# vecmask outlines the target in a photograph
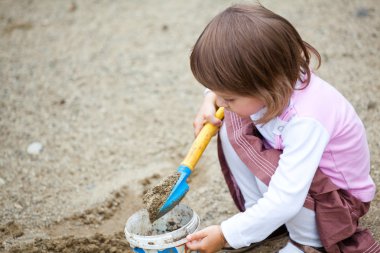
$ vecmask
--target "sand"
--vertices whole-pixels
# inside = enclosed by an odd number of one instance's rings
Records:
[[[179,202],[182,198],[175,202],[168,208],[164,212],[160,213],[161,208],[163,207],[168,200],[174,187],[180,178],[181,174],[176,171],[175,172],[166,177],[160,182],[149,189],[148,190],[143,197],[144,208],[148,211],[149,215],[149,219],[153,224],[156,220],[176,206],[177,202]]]
[[[146,190],[174,171],[185,156],[193,140],[192,122],[201,102],[203,89],[192,76],[189,65],[189,55],[193,44],[209,20],[217,13],[230,5],[233,1],[175,0],[106,1],[102,0],[66,1],[1,0],[0,5],[0,217],[1,234],[0,251],[49,252],[59,252],[62,247],[68,252],[95,252],[107,249],[111,252],[123,252],[129,250],[121,233],[129,216],[143,207],[142,198]],[[263,4],[290,20],[305,39],[321,52],[323,63],[317,73],[343,93],[352,103],[365,124],[371,152],[372,175],[377,185],[380,185],[380,53],[380,8],[377,0],[326,1],[298,0],[291,1],[265,0]],[[199,214],[202,226],[217,224],[238,211],[233,204],[218,167],[215,140],[213,140],[190,178],[190,190],[183,201]],[[369,212],[361,223],[371,229],[376,239],[380,240],[380,195],[377,194]],[[255,252],[273,252],[286,242],[286,239],[259,247]]]

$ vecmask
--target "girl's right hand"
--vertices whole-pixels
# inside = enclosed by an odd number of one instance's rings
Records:
[[[195,118],[193,123],[195,136],[197,136],[201,130],[205,123],[210,123],[216,126],[221,126],[222,122],[221,120],[215,117],[216,107],[216,95],[210,89],[205,95],[203,102]]]
[[[201,230],[187,236],[186,239],[189,241],[185,244],[190,250],[194,251],[198,251],[202,253],[210,253],[217,252],[224,247],[227,243],[222,231],[220,225],[214,225],[205,228]]]

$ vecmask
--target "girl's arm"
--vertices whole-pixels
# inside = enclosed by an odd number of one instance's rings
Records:
[[[228,243],[235,248],[240,248],[254,242],[258,242],[264,239],[277,228],[291,219],[301,210],[316,170],[330,137],[326,129],[318,122],[309,118],[301,118],[294,117],[286,126],[282,133],[284,147],[283,153],[280,157],[279,165],[276,171],[272,177],[266,193],[252,206],[246,209],[246,211],[238,214],[221,223],[221,227],[224,235]]]

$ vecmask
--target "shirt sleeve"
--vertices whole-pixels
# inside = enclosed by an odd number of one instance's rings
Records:
[[[228,243],[234,248],[239,248],[250,245],[252,243],[262,241],[281,225],[284,224],[298,213],[303,206],[312,181],[321,159],[323,153],[329,140],[329,134],[322,124],[314,119],[310,118],[302,118],[295,116],[287,124],[283,130],[282,135],[284,149],[280,157],[278,168],[272,177],[268,187],[268,190],[257,203],[245,211],[235,215],[221,223],[223,233]]]

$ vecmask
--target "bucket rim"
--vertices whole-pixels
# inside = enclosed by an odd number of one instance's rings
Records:
[[[125,225],[124,232],[127,240],[132,248],[137,247],[145,249],[164,249],[168,248],[177,247],[186,243],[187,241],[186,236],[190,233],[192,233],[198,230],[200,223],[200,219],[197,213],[192,209],[188,206],[183,204],[179,204],[180,206],[184,206],[192,211],[192,216],[190,220],[184,225],[180,228],[170,232],[164,234],[154,235],[140,235],[129,232],[127,228],[128,223],[132,218],[135,214],[136,216],[138,212],[141,212],[145,209],[142,209],[135,213],[130,217],[128,219]]]

